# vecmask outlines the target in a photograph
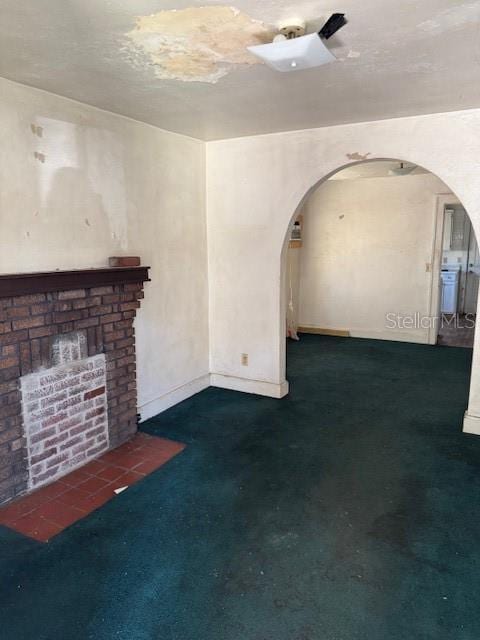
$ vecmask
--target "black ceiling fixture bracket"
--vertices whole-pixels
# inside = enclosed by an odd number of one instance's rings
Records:
[[[347,21],[344,13],[333,13],[318,33],[320,37],[326,40],[332,36],[341,28],[347,24]]]

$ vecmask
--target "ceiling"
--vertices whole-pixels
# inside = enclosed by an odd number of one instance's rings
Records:
[[[469,108],[480,107],[480,0],[297,0],[232,0],[232,21],[228,17],[228,2],[183,0],[2,0],[0,10],[0,76],[62,95],[180,133],[207,140]],[[299,17],[314,31],[334,11],[344,11],[350,23],[327,42],[339,61],[321,68],[282,74],[244,56],[246,41],[264,41],[278,23]],[[204,24],[192,35],[191,12],[175,16],[162,14],[153,28],[151,16],[163,10],[209,7]],[[181,41],[183,47],[165,72],[165,46]],[[160,38],[162,42],[163,60],[154,53]],[[221,20],[210,9],[223,7]],[[164,39],[167,31],[181,39]],[[190,70],[192,59],[196,62],[195,74]]]

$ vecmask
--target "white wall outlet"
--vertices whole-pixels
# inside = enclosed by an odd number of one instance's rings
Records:
[[[244,366],[248,366],[248,354],[244,353],[242,353],[241,356],[241,364]]]

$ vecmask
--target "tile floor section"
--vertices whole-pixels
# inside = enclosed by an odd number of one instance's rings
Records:
[[[103,505],[115,496],[115,489],[131,485],[140,480],[161,466],[185,448],[184,444],[142,433],[137,433],[133,439],[53,483],[11,503],[0,509],[0,524],[6,526],[41,542],[46,542],[69,526]]]
[[[445,319],[439,328],[437,344],[443,346],[451,346],[458,347],[473,348],[475,328],[471,326],[471,316],[469,320],[463,315],[459,315],[455,321],[454,317],[448,314],[443,314]]]

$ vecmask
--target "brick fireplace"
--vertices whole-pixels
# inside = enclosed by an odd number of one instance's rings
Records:
[[[137,430],[136,377],[134,320],[143,294],[143,283],[148,280],[148,267],[128,267],[0,276],[0,504],[57,479],[111,448],[116,447],[132,437]]]

